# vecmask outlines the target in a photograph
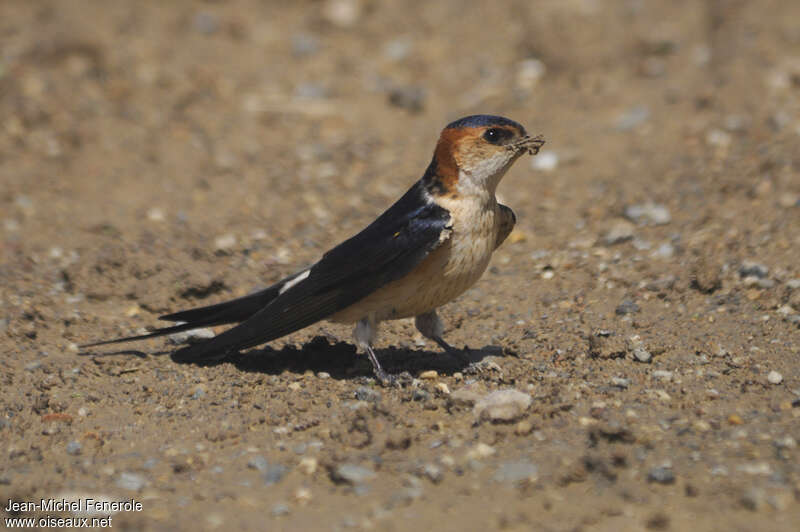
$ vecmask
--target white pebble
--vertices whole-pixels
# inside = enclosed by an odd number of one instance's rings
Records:
[[[767,379],[770,384],[772,384],[777,385],[782,383],[783,381],[783,376],[778,372],[773,370],[768,374]]]
[[[559,160],[557,153],[550,151],[543,151],[531,159],[531,165],[532,169],[547,172],[555,170],[558,166]]]

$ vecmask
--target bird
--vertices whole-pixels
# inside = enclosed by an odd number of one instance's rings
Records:
[[[477,282],[489,264],[493,252],[505,241],[517,221],[513,210],[497,201],[496,188],[510,167],[522,154],[536,155],[545,142],[541,135],[530,137],[522,125],[506,117],[491,115],[470,115],[454,121],[442,130],[431,161],[421,178],[412,185],[405,194],[363,230],[323,254],[319,261],[259,291],[228,301],[160,316],[160,320],[176,323],[145,334],[95,342],[80,347],[90,347],[146,339],[204,327],[231,324],[238,324],[206,341],[192,344],[171,354],[175,362],[199,362],[223,359],[232,353],[266,343],[323,320],[339,323],[355,323],[353,338],[359,351],[367,354],[377,379],[385,385],[397,382],[397,377],[384,371],[373,348],[381,321],[414,317],[417,330],[450,354],[459,352],[444,340],[444,325],[436,309],[456,298]]]

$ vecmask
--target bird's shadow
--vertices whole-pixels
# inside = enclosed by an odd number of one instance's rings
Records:
[[[268,347],[233,356],[222,361],[229,361],[242,371],[276,375],[286,371],[301,374],[307,371],[325,372],[335,379],[343,379],[374,376],[368,357],[358,354],[354,345],[340,341],[330,341],[327,337],[318,336],[300,347],[289,345],[277,350]],[[486,346],[480,349],[464,349],[455,354],[439,351],[420,350],[395,347],[376,349],[376,356],[383,367],[389,374],[398,374],[406,371],[412,375],[429,370],[435,370],[442,375],[449,375],[461,371],[489,356],[507,356],[502,347],[496,346]]]
[[[171,354],[176,363],[203,366],[214,366],[225,363],[232,363],[239,371],[276,375],[287,372],[302,374],[307,371],[328,373],[333,379],[345,379],[374,376],[367,356],[358,355],[354,345],[322,336],[318,336],[301,346],[287,345],[279,349],[266,347],[241,353],[234,353],[218,360],[195,362],[175,360],[173,351],[161,351],[150,354],[155,355]],[[388,373],[397,374],[407,372],[413,375],[429,370],[436,370],[441,376],[461,372],[489,356],[509,356],[501,346],[485,346],[479,349],[464,349],[454,354],[442,351],[421,350],[395,347],[376,349],[376,354],[382,366]],[[123,355],[148,356],[142,351],[128,349],[117,351],[91,354],[96,357]]]

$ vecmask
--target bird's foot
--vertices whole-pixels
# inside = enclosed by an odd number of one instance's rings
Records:
[[[432,338],[446,353],[455,358],[461,363],[468,366],[472,361],[469,355],[471,351],[467,345],[463,349],[459,349],[446,342],[443,338],[439,337]]]
[[[403,372],[399,374],[391,374],[386,372],[381,366],[372,348],[368,346],[366,349],[369,359],[372,364],[374,373],[376,377],[384,387],[402,387],[403,384],[408,383],[413,379],[408,372]]]

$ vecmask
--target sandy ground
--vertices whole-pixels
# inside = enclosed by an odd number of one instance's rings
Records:
[[[800,63],[800,2],[723,0],[664,2],[577,0],[531,2],[223,1],[1,1],[0,9],[0,501],[134,499],[143,509],[113,514],[113,527],[130,530],[341,530],[799,530],[800,526]],[[419,379],[401,389],[383,389],[372,380],[368,361],[354,354],[348,327],[322,323],[215,366],[178,365],[165,356],[176,346],[163,338],[130,346],[136,352],[80,351],[76,344],[138,332],[162,313],[242,295],[303,267],[372,220],[423,173],[440,129],[452,119],[476,112],[508,115],[548,141],[539,157],[521,159],[499,187],[499,198],[516,210],[519,225],[476,287],[442,310],[449,342],[472,347],[470,365],[445,355],[404,320],[385,325],[378,354],[391,372],[407,371]],[[34,508],[16,516],[73,515]]]

